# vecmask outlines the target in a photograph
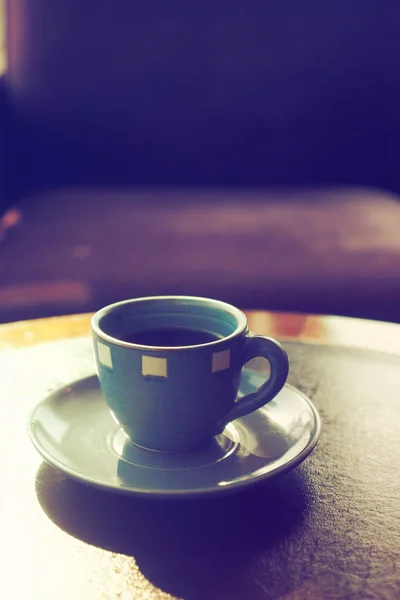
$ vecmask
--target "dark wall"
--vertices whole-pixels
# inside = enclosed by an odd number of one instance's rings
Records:
[[[376,0],[339,0],[329,2],[206,0],[199,2],[152,0],[9,0],[9,61],[8,84],[13,104],[16,132],[14,152],[18,169],[24,169],[24,177],[14,176],[26,186],[63,183],[114,183],[269,184],[349,183],[384,186],[400,192],[398,161],[400,154],[400,2]]]

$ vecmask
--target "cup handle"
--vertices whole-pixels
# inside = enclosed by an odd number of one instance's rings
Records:
[[[270,377],[258,390],[243,397],[237,401],[224,420],[224,426],[236,419],[254,411],[260,408],[272,400],[284,386],[289,372],[289,363],[287,354],[283,347],[275,340],[267,337],[259,336],[250,336],[246,342],[243,351],[243,366],[252,359],[258,357],[263,357],[267,359],[270,364]]]

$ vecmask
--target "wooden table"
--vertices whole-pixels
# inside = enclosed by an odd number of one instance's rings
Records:
[[[400,325],[337,318],[259,313],[249,313],[249,323],[254,332],[276,336],[285,341],[291,361],[290,381],[308,394],[319,408],[323,421],[321,440],[313,454],[293,472],[239,494],[206,500],[159,502],[113,495],[84,486],[43,463],[30,443],[25,429],[30,408],[56,387],[94,372],[87,315],[48,319],[0,326],[1,422],[1,562],[0,597],[9,600],[114,600],[180,598],[187,600],[336,599],[400,599]]]

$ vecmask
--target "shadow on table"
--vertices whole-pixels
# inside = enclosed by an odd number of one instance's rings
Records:
[[[240,597],[265,598],[288,593],[302,582],[293,580],[285,571],[290,563],[288,549],[312,504],[312,493],[306,488],[310,485],[299,469],[288,474],[247,490],[210,499],[159,501],[118,495],[91,488],[69,478],[43,462],[36,476],[36,493],[44,512],[60,528],[83,541],[110,551],[133,556],[143,575],[154,585],[169,593],[189,600],[200,598],[223,598]],[[268,592],[256,576],[258,570],[268,575]],[[301,546],[298,540],[294,543],[296,553],[301,552]],[[304,581],[308,574],[304,572],[295,576]]]

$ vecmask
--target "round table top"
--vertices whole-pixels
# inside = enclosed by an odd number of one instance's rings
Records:
[[[1,563],[0,596],[9,599],[24,597],[33,600],[156,599],[170,598],[224,600],[278,598],[286,600],[350,598],[400,598],[400,325],[341,318],[254,312],[247,314],[252,331],[280,338],[288,351],[291,365],[290,382],[308,395],[319,409],[323,422],[320,442],[311,456],[292,472],[237,494],[200,500],[166,502],[119,496],[84,486],[45,464],[31,445],[25,429],[30,409],[53,389],[95,372],[89,331],[89,314],[0,325],[1,418]]]

